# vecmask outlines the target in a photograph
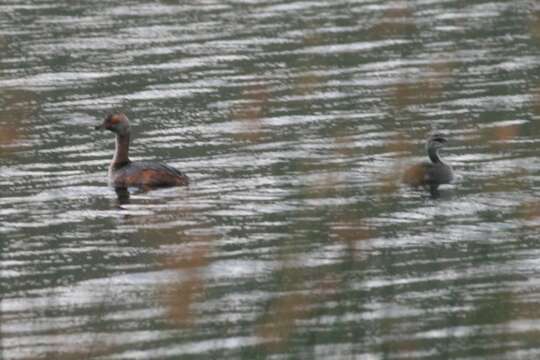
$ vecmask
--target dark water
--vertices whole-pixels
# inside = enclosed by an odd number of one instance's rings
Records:
[[[540,110],[540,5],[532,1],[255,1],[60,1],[10,0],[0,3],[0,195],[1,357],[5,359],[166,359],[189,358],[533,359],[540,357],[540,202],[539,118]],[[192,186],[133,193],[120,199],[107,184],[106,172],[113,150],[113,135],[91,131],[109,111],[126,111],[134,131],[131,158],[164,161],[190,174]],[[403,187],[397,181],[405,165],[425,158],[423,141],[431,131],[443,131],[451,141],[443,153],[458,175],[454,184],[443,187],[439,198]]]

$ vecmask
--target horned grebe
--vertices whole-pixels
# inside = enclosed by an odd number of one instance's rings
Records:
[[[114,156],[109,168],[109,178],[111,185],[117,188],[137,187],[146,189],[150,188],[188,185],[189,181],[188,177],[184,174],[172,167],[167,165],[154,162],[133,162],[129,160],[128,156],[130,137],[130,128],[128,118],[124,113],[109,114],[105,119],[102,124],[95,127],[96,131],[106,129],[111,131],[116,134],[116,146]]]
[[[412,166],[407,169],[403,176],[403,182],[411,186],[417,187],[419,186],[428,187],[432,195],[438,195],[438,185],[451,183],[453,179],[453,173],[452,168],[441,160],[439,154],[439,149],[443,148],[447,140],[442,134],[434,134],[428,138],[426,146],[427,153],[431,161],[432,162],[423,162]]]

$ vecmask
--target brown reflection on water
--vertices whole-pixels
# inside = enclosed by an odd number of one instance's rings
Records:
[[[353,211],[347,207],[336,207],[332,212],[332,218],[337,220],[330,225],[329,238],[344,243],[349,249],[355,249],[357,241],[369,239],[372,235],[370,230],[361,217]],[[357,150],[355,149],[354,140],[351,136],[346,135],[346,129],[342,129],[333,133],[334,148],[335,156],[345,161],[340,161],[337,169],[340,173],[345,172],[347,167],[349,166],[346,160],[355,158]],[[335,183],[337,179],[330,179]],[[333,187],[335,184],[331,184]]]
[[[512,150],[512,140],[519,139],[521,132],[521,125],[511,124],[488,128],[480,134],[482,141],[489,143],[492,153],[505,153],[507,152],[511,154]],[[527,177],[529,173],[527,169],[522,167],[514,166],[513,168],[492,177],[486,182],[485,191],[491,192],[512,191],[526,191],[528,187]]]
[[[536,115],[540,115],[540,84],[537,86],[539,87],[537,91],[534,93],[533,98],[533,111]]]
[[[540,43],[540,9],[538,9],[534,12],[533,12],[530,18],[529,29],[531,33],[538,43]],[[540,115],[540,82],[536,81],[536,90],[533,95],[533,110],[536,115]]]
[[[521,125],[511,124],[508,125],[496,126],[490,129],[488,129],[488,133],[484,135],[495,150],[500,150],[507,149],[511,146],[510,141],[519,137],[521,130]]]
[[[399,110],[414,105],[425,105],[438,100],[441,96],[446,85],[451,79],[453,65],[450,61],[444,60],[435,60],[420,73],[420,75],[412,79],[405,79],[395,87],[393,96],[391,97],[394,101],[394,106]]]
[[[310,302],[307,295],[299,293],[285,293],[271,301],[259,322],[256,332],[259,337],[264,340],[265,344],[266,350],[272,352],[282,350],[288,340],[294,331],[296,322],[309,316],[309,312],[308,307]]]
[[[534,38],[538,41],[540,41],[540,10],[537,11],[532,13],[530,19],[529,27],[530,31]]]
[[[159,248],[161,253],[165,248],[165,254],[158,257],[159,269],[166,271],[172,271],[179,277],[157,288],[157,293],[167,312],[167,319],[174,325],[180,327],[193,326],[197,318],[194,305],[203,301],[201,297],[205,289],[205,282],[204,271],[208,265],[211,253],[212,245],[216,240],[210,225],[194,220],[197,216],[190,205],[188,200],[184,199],[186,203],[181,206],[176,205],[146,215],[128,216],[124,219],[127,223],[138,227],[138,237]],[[190,225],[176,225],[177,220]],[[187,190],[183,188],[178,190],[182,195]]]
[[[277,285],[276,296],[267,301],[262,312],[257,319],[255,333],[262,342],[264,351],[271,353],[285,351],[293,345],[292,341],[305,325],[304,321],[314,317],[318,305],[327,301],[339,301],[340,286],[343,285],[341,275],[333,273],[321,274],[319,269],[315,271],[303,266],[299,267],[294,265],[292,259],[283,258],[280,268],[276,269],[273,274]]]
[[[414,153],[415,148],[407,135],[402,132],[398,132],[385,142],[384,149],[384,153],[389,153],[395,155],[391,165],[386,171],[381,174],[378,183],[381,185],[377,188],[380,194],[391,194],[398,190],[404,172],[407,165],[403,159],[407,156],[409,156]]]
[[[392,7],[386,9],[377,23],[368,30],[372,38],[395,37],[411,36],[417,32],[418,28],[416,24],[415,16],[411,9],[408,7],[406,2],[398,2]]]
[[[528,177],[531,175],[529,170],[520,166],[514,166],[510,169],[501,169],[501,173],[492,177],[485,183],[484,190],[489,193],[505,192],[512,193],[525,193],[530,191],[530,181]],[[522,124],[505,124],[485,129],[480,135],[481,140],[489,144],[492,153],[512,154],[513,149],[514,140],[519,140],[521,136],[526,135]],[[540,215],[540,202],[533,200],[524,200],[515,208],[517,217],[527,221],[537,220]]]
[[[331,225],[330,230],[329,238],[342,243],[344,243],[354,257],[357,252],[355,252],[361,248],[362,241],[371,239],[373,236],[373,231],[365,222],[361,217],[358,217],[353,214],[338,214],[339,220]]]
[[[540,217],[540,201],[526,201],[528,202],[523,202],[520,208],[518,208],[518,214],[520,214],[524,220],[538,220]]]
[[[209,262],[210,245],[215,239],[213,235],[195,234],[184,234],[181,241],[189,245],[190,248],[187,253],[183,250],[166,256],[162,259],[162,264],[164,269],[173,270],[180,275],[182,275],[178,282],[169,284],[163,289],[163,299],[167,309],[168,315],[168,319],[177,326],[191,326],[196,319],[196,315],[193,305],[200,300],[205,288],[204,279],[202,272]]]
[[[297,95],[304,96],[311,94],[318,87],[319,87],[322,81],[320,77],[313,73],[306,73],[301,75],[295,79],[294,87],[294,91]]]
[[[262,119],[266,113],[270,96],[266,88],[261,85],[257,85],[243,90],[240,99],[245,100],[245,101],[235,106],[231,111],[230,117],[232,120],[239,121],[242,127],[234,134],[235,140],[256,143],[262,140],[263,133],[263,129]]]
[[[342,277],[343,273],[321,273],[321,267],[312,268],[299,261],[295,253],[287,251],[278,259],[280,266],[271,274],[275,279],[277,296],[267,301],[257,320],[256,334],[263,343],[263,349],[269,354],[290,350],[297,335],[304,331],[305,321],[316,317],[317,306],[323,303],[344,301],[339,296],[347,285]],[[346,129],[338,127],[328,133],[333,141],[332,158],[339,160],[328,164],[304,160],[298,168],[302,175],[316,174],[315,180],[306,181],[299,191],[301,197],[310,201],[317,199],[323,200],[342,197],[341,191],[347,191],[341,173],[348,166],[346,161],[354,157],[356,151],[352,137],[348,136]],[[329,243],[338,243],[343,249],[343,258],[336,261],[350,267],[352,263],[363,260],[357,257],[363,242],[373,238],[374,233],[354,205],[329,207],[326,216],[321,220],[320,227],[311,231],[319,231],[327,237]],[[292,235],[296,232],[291,231],[291,242],[297,243],[302,241],[302,235]],[[298,229],[303,227],[296,221],[292,221],[290,229]],[[309,212],[309,206],[301,212]]]
[[[7,126],[0,126],[0,155],[7,151],[7,150],[6,146],[11,144],[15,142],[18,136],[18,132],[17,131],[14,127],[6,125]]]
[[[24,124],[28,122],[37,109],[37,102],[36,95],[30,91],[18,90],[9,90],[0,90],[0,156],[9,153],[12,146],[19,140],[23,138],[23,134],[26,130]]]

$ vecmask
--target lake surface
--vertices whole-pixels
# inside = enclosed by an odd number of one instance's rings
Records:
[[[264,0],[62,1],[6,0],[0,6],[0,359],[180,359],[234,358],[311,359],[531,359],[540,357],[540,158],[540,5],[532,1],[350,1],[328,0],[292,1]],[[132,121],[132,160],[161,160],[188,173],[191,186],[117,195],[107,184],[107,169],[115,145],[112,134],[92,130],[110,111],[124,111]],[[457,172],[454,184],[442,187],[438,198],[399,184],[405,166],[425,159],[424,140],[434,131],[445,133],[450,142],[442,154]]]

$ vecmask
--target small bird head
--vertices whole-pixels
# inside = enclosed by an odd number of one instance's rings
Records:
[[[96,130],[102,130],[104,129],[109,130],[119,135],[125,135],[129,133],[130,128],[128,119],[126,115],[122,113],[113,113],[115,114],[110,114],[104,119],[103,123],[95,127]]]
[[[447,142],[448,141],[446,137],[439,133],[435,133],[430,136],[427,141],[426,146],[427,149],[440,149],[444,147]]]

